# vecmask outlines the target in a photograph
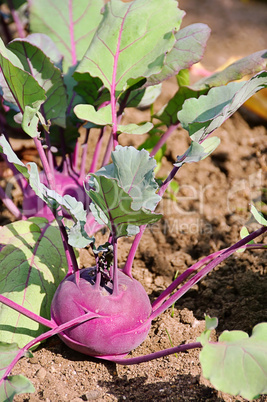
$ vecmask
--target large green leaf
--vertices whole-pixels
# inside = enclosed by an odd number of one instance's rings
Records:
[[[27,39],[17,39],[9,43],[8,49],[15,53],[23,64],[24,70],[31,74],[45,91],[46,99],[42,106],[42,112],[46,119],[51,121],[52,123],[65,127],[66,123],[66,117],[65,117],[67,105],[67,99],[66,92],[61,72],[50,60],[43,51],[33,44]]]
[[[59,230],[57,227],[50,225],[46,219],[42,218],[32,218],[27,221],[18,221],[7,225],[1,228],[0,233],[0,243],[2,247],[0,255],[0,293],[13,301],[37,314],[50,319],[50,304],[56,288],[64,277],[67,271],[67,264],[64,250]],[[23,315],[0,303],[0,337],[1,341],[9,343],[16,342],[21,347],[44,331],[42,326]]]
[[[112,154],[113,163],[106,166],[98,170],[95,175],[100,176],[104,176],[108,178],[117,179],[119,185],[132,199],[131,208],[136,211],[143,207],[144,208],[152,211],[155,209],[161,198],[156,192],[159,187],[154,178],[154,170],[156,166],[156,162],[154,158],[150,157],[148,152],[144,149],[140,151],[135,149],[134,147],[127,147],[117,146],[115,150]],[[93,180],[89,181],[89,185],[95,186]]]
[[[200,90],[210,88],[215,86],[219,86],[224,85],[231,81],[238,80],[247,75],[255,74],[261,71],[266,69],[267,63],[267,49],[256,52],[239,60],[238,60],[227,67],[221,71],[215,73],[210,76],[199,81],[190,87],[195,90]]]
[[[171,50],[175,42],[174,31],[178,30],[184,13],[177,8],[177,2],[174,0],[136,0],[132,2],[125,3],[120,0],[112,0],[106,4],[102,22],[99,26],[89,48],[84,57],[77,70],[78,73],[90,73],[90,75],[100,78],[106,88],[113,92],[116,90],[117,96],[121,91],[126,89],[130,79],[138,79],[141,77],[148,77],[161,71],[165,61],[166,53]],[[164,9],[164,19],[162,14]]]
[[[267,393],[267,323],[261,323],[254,327],[251,337],[243,331],[224,331],[217,342],[207,341],[206,337],[199,338],[203,344],[203,348],[200,353],[200,360],[204,377],[210,380],[213,385],[219,390],[234,395],[240,395],[245,398],[250,400],[260,395]]]
[[[185,101],[182,109],[178,114],[178,118],[185,129],[189,131],[189,134],[194,141],[198,142],[203,140],[223,123],[228,118],[248,99],[255,93],[261,89],[267,87],[267,72],[263,72],[256,75],[246,82],[232,82],[225,86],[212,88],[207,95],[203,95],[196,99],[189,99]]]
[[[210,34],[210,28],[204,24],[199,23],[190,25],[182,29],[175,34],[175,44],[171,50],[167,55],[164,65],[160,73],[149,77],[147,81],[147,85],[156,84],[179,73],[180,70],[189,68],[195,63],[199,62],[203,56],[207,41]]]
[[[9,101],[13,100],[13,104],[15,102],[23,114],[27,108],[34,110],[33,118],[28,123],[25,129],[28,134],[33,137],[38,135],[37,125],[40,118],[36,114],[46,98],[44,90],[32,76],[28,72],[24,71],[21,63],[14,53],[8,50],[0,38],[0,65],[4,79],[7,87],[3,88],[3,98],[7,97]]]
[[[131,236],[137,234],[139,231],[139,226],[150,223],[153,223],[159,220],[161,216],[143,208],[135,211],[131,206],[133,200],[118,184],[118,180],[109,178],[102,176],[92,175],[94,178],[94,190],[90,190],[88,194],[91,198],[92,202],[90,208],[94,216],[98,223],[107,225],[111,231],[114,237],[118,238],[122,236]]]
[[[23,393],[33,393],[35,390],[32,384],[28,379],[21,375],[3,377],[8,366],[16,356],[19,350],[18,345],[14,343],[10,344],[2,342],[0,342],[0,400],[4,402],[13,401],[14,396]],[[31,352],[25,352],[23,356],[31,357]]]
[[[47,34],[54,41],[62,55],[64,56],[63,71],[67,72],[69,67],[76,64],[84,55],[89,45],[97,27],[100,22],[102,17],[100,11],[104,4],[103,0],[59,0],[49,3],[49,13],[47,10],[48,5],[46,0],[31,0],[29,9],[30,15],[30,32]]]

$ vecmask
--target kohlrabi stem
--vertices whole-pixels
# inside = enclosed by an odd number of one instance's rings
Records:
[[[19,39],[20,38],[24,38],[26,35],[25,36],[25,31],[21,21],[16,10],[15,11],[14,5],[12,0],[8,0],[7,2],[13,18],[14,23],[15,23]]]
[[[178,167],[174,166],[173,168],[166,179],[165,180],[160,187],[158,193],[158,194],[161,198],[168,187],[169,185],[169,184],[175,176],[178,171],[179,170],[181,166]]]
[[[112,154],[113,144],[113,136],[112,131],[110,135],[110,136],[105,153],[102,163],[102,167],[108,164],[110,160],[111,152]]]
[[[16,311],[22,314],[36,322],[37,322],[47,327],[51,328],[55,328],[57,325],[51,321],[44,318],[34,313],[22,306],[11,300],[0,294],[0,302],[11,308]]]
[[[147,225],[142,225],[139,232],[135,237],[131,247],[124,267],[123,272],[129,276],[132,277],[131,273],[133,261],[139,244],[142,236],[144,232]],[[174,167],[168,176],[159,189],[158,194],[162,197],[172,179],[173,179],[175,175],[178,171],[180,167]]]
[[[86,129],[86,134],[84,143],[82,145],[82,151],[81,162],[79,178],[78,180],[80,184],[82,184],[85,178],[85,171],[87,154],[88,146],[88,141],[90,130],[91,129]]]
[[[204,267],[201,271],[197,273],[190,279],[166,301],[160,306],[155,310],[153,312],[149,318],[151,321],[157,317],[161,314],[173,304],[182,296],[193,286],[198,282],[218,265],[236,251],[254,239],[267,231],[267,227],[264,226],[250,234],[244,238],[240,240],[232,246],[222,252],[219,256],[215,258]]]
[[[50,168],[45,152],[41,143],[39,139],[35,137],[34,140],[35,145],[42,163],[43,168],[47,179],[48,183],[50,189],[55,190],[55,180],[54,175]]]
[[[46,152],[47,154],[48,163],[50,167],[51,172],[54,172],[55,167],[54,164],[54,159],[53,155],[51,151],[51,143],[50,138],[47,132],[45,130],[45,133],[46,143],[48,147]]]
[[[142,236],[146,228],[146,225],[143,225],[139,227],[139,232],[135,237],[133,241],[132,245],[128,254],[128,256],[125,265],[123,269],[123,273],[127,275],[132,278],[132,274],[131,272],[134,259],[136,252],[137,249]]]
[[[153,157],[166,142],[167,140],[175,129],[179,126],[180,123],[175,124],[171,125],[170,125],[166,131],[161,137],[158,142],[154,147],[150,153],[150,156]]]
[[[60,219],[56,217],[57,222],[59,227],[63,243],[68,265],[68,271],[67,275],[69,275],[78,271],[79,270],[76,257],[74,251],[73,247],[68,243],[68,237],[65,226],[64,225],[61,219]]]
[[[0,198],[5,206],[7,207],[10,212],[14,215],[16,219],[20,219],[25,220],[27,219],[21,212],[14,203],[12,199],[9,198],[2,187],[0,185]]]
[[[113,282],[113,291],[112,295],[114,296],[118,296],[119,292],[118,281],[118,262],[117,243],[117,239],[114,234],[112,237],[113,255],[113,278],[112,276]],[[113,230],[113,233],[115,233],[115,230]]]
[[[97,143],[95,147],[94,153],[91,165],[89,171],[91,173],[92,173],[96,172],[97,168],[97,165],[99,158],[100,153],[103,140],[104,130],[105,132],[105,127],[102,127],[100,131],[99,137]]]
[[[106,357],[98,356],[94,356],[101,359],[105,359],[117,363],[115,364],[126,365],[130,365],[137,364],[150,361],[156,359],[169,355],[181,352],[184,352],[188,350],[198,348],[202,348],[202,346],[200,342],[196,342],[188,344],[182,345],[181,345],[163,350],[146,355],[138,357],[130,358],[124,358],[116,356],[104,356]]]
[[[24,356],[27,351],[36,344],[45,340],[51,337],[72,327],[78,324],[88,321],[91,317],[91,313],[87,313],[85,314],[58,326],[56,326],[50,330],[32,340],[21,349],[20,349],[15,357],[6,369],[6,370],[0,381],[0,389],[2,384],[6,379],[15,365],[20,359],[20,358]]]
[[[203,258],[199,261],[194,264],[175,279],[160,295],[152,304],[152,308],[154,312],[170,295],[177,287],[193,273],[212,260],[223,253],[223,252],[227,250],[228,249],[223,249],[210,254],[210,255]],[[239,249],[245,248],[243,249],[260,249],[267,245],[261,244],[248,244],[243,246]]]

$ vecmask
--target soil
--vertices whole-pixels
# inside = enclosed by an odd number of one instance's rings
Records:
[[[266,144],[267,122],[252,115],[243,108],[215,132],[221,139],[221,144],[214,154],[198,164],[190,164],[180,170],[176,180],[179,185],[179,191],[174,201],[167,193],[159,209],[165,215],[160,223],[147,229],[139,248],[134,264],[133,274],[143,285],[152,301],[169,285],[177,272],[181,273],[194,262],[210,253],[230,245],[238,240],[241,227],[245,225],[251,230],[258,227],[251,218],[248,207],[251,201],[259,205],[266,195]],[[35,393],[16,396],[15,401],[77,402],[94,400],[101,401],[203,401],[216,402],[245,401],[240,397],[234,397],[217,391],[202,377],[198,349],[133,366],[122,366],[88,357],[73,351],[64,345],[58,338],[54,337],[38,348],[31,359],[23,359],[15,366],[14,373],[21,373],[31,380],[36,389]],[[232,256],[195,286],[169,310],[153,322],[149,335],[143,344],[132,352],[131,356],[143,355],[176,345],[195,341],[204,328],[204,314],[219,317],[218,334],[224,330],[238,329],[251,333],[252,326],[267,319],[266,251],[250,251]],[[202,64],[210,70],[216,69],[230,57],[244,56],[267,47],[266,27],[267,15],[267,2],[231,0],[181,0],[178,5],[187,12],[183,26],[196,22],[207,23],[213,31]],[[188,136],[182,129],[178,129],[167,143],[167,149],[159,175],[165,177],[177,155],[182,154],[188,145]],[[164,83],[164,90],[155,107],[160,108],[176,92],[175,80]],[[119,245],[119,264],[123,267],[132,239],[122,239]],[[88,266],[93,263],[92,256],[84,250],[81,254],[81,266]],[[122,145],[142,143],[144,139],[123,136]],[[131,110],[131,119],[143,120],[148,111]],[[17,139],[14,145],[19,149],[25,142]],[[2,216],[7,222],[10,216],[3,208]],[[263,395],[258,401],[267,401]]]

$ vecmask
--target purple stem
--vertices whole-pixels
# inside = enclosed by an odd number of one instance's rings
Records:
[[[55,328],[58,326],[50,320],[48,320],[34,313],[11,300],[2,295],[0,295],[0,302],[22,314],[31,319],[47,327],[51,328]]]
[[[25,31],[23,26],[18,16],[18,14],[14,7],[13,1],[12,0],[8,0],[8,6],[10,10],[17,29],[18,35],[20,38],[24,38],[26,35],[25,36]]]
[[[27,220],[27,219],[20,211],[14,203],[6,194],[3,188],[0,185],[0,197],[2,201],[4,204],[8,209],[15,217],[17,219]]]
[[[184,345],[181,345],[156,352],[143,356],[132,358],[127,359],[114,356],[107,356],[103,357],[99,356],[95,356],[95,357],[105,359],[116,363],[117,364],[126,365],[130,365],[137,364],[150,361],[156,359],[172,354],[174,354],[180,352],[184,352],[188,350],[198,348],[202,348],[202,346],[200,342],[195,342],[193,343],[188,344]]]
[[[67,234],[66,229],[61,219],[59,219],[55,216],[59,227],[67,260],[68,266],[68,274],[71,273],[76,272],[78,269],[77,261],[75,255],[73,248],[68,243],[68,238]],[[53,173],[52,173],[47,159],[43,148],[40,141],[36,138],[34,138],[34,141],[42,163],[47,179],[50,189],[55,190],[55,179]]]
[[[113,148],[113,134],[111,133],[108,144],[106,150],[103,160],[102,165],[102,167],[108,164],[110,160],[111,153]]]
[[[132,277],[131,273],[134,257],[142,236],[144,232],[147,225],[142,225],[139,232],[135,237],[128,255],[127,260],[123,269],[123,272],[129,276]],[[162,196],[166,190],[170,182],[178,171],[180,167],[174,167],[166,179],[161,186],[158,192],[158,195]]]
[[[213,253],[208,256],[205,257],[199,261],[194,264],[173,281],[170,286],[168,286],[152,304],[152,308],[154,312],[170,295],[177,287],[193,273],[195,272],[204,265],[215,258],[220,255],[225,251],[228,249],[223,249]],[[260,249],[267,246],[263,244],[248,244],[241,247],[247,249],[247,248],[252,249]]]
[[[100,134],[95,148],[93,157],[89,172],[92,173],[93,173],[96,171],[97,167],[97,163],[99,158],[101,147],[103,141],[103,137],[105,129],[104,127],[102,128],[101,129]]]
[[[248,243],[255,238],[267,231],[267,227],[264,226],[239,241],[224,251],[217,257],[212,261],[205,266],[201,271],[195,274],[193,278],[192,278],[186,283],[166,301],[157,309],[153,312],[149,318],[152,321],[166,310],[173,304],[182,296],[194,285],[198,282],[206,275],[210,272],[219,264],[227,258],[236,251]]]
[[[119,293],[118,280],[118,267],[117,262],[118,264],[117,245],[117,239],[114,234],[112,237],[113,253],[113,291],[112,295],[116,297]],[[111,231],[114,233],[115,233],[115,228]],[[113,224],[112,225],[113,227]]]
[[[82,145],[82,151],[81,162],[79,178],[78,180],[80,184],[82,184],[85,178],[85,170],[87,154],[88,146],[88,141],[90,130],[91,129],[86,129],[86,135],[84,143]]]
[[[150,154],[151,157],[153,157],[166,142],[167,140],[175,129],[179,126],[180,123],[175,124],[171,125],[170,125],[166,131],[161,137],[156,145],[155,145]]]
[[[47,180],[48,184],[50,189],[55,190],[55,180],[54,175],[50,168],[45,152],[41,143],[39,139],[35,137],[34,140],[35,145],[42,163],[43,167]]]
[[[132,274],[131,272],[134,259],[136,252],[137,249],[142,236],[146,228],[146,225],[142,225],[141,227],[140,225],[140,230],[138,234],[136,235],[134,239],[127,258],[125,265],[123,269],[123,273],[127,275],[132,278]]]
[[[21,349],[18,352],[16,356],[13,360],[7,367],[5,372],[3,376],[0,380],[0,388],[2,384],[5,380],[6,380],[11,371],[14,367],[16,363],[20,360],[20,358],[24,356],[26,351],[28,350],[36,344],[45,340],[76,325],[87,321],[92,318],[90,313],[87,313],[63,324],[55,327],[43,334],[42,334],[31,341],[27,344]]]
[[[77,169],[78,162],[79,152],[79,142],[77,141],[75,146],[74,151],[72,154],[72,165],[75,170]]]

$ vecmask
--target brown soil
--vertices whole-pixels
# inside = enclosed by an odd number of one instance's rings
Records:
[[[226,122],[216,133],[223,141],[213,156],[198,164],[191,164],[181,169],[177,178],[180,188],[176,202],[166,195],[159,209],[165,214],[161,223],[146,230],[135,260],[133,274],[142,284],[153,301],[171,281],[177,271],[182,272],[198,259],[212,252],[230,245],[238,240],[241,227],[246,224],[250,229],[257,227],[252,221],[249,211],[249,203],[263,201],[266,194],[262,190],[266,184],[266,121],[255,121],[244,109]],[[93,400],[104,401],[228,401],[244,401],[244,399],[217,392],[202,376],[198,355],[200,350],[192,351],[133,366],[122,366],[86,357],[68,348],[55,336],[35,351],[33,359],[21,359],[13,372],[24,374],[32,381],[36,389],[36,393],[14,397],[16,401],[76,402]],[[267,319],[266,251],[250,251],[230,258],[191,290],[170,310],[154,321],[148,337],[142,345],[132,352],[131,357],[150,353],[182,343],[194,342],[204,328],[204,314],[219,317],[219,331],[237,329],[250,332],[254,325]],[[212,34],[203,63],[208,70],[216,68],[232,56],[244,56],[261,49],[267,48],[266,26],[267,16],[267,1],[260,2],[232,0],[180,0],[180,8],[188,11],[183,25],[195,22],[205,22],[212,28]],[[188,145],[187,134],[179,128],[168,143],[166,155],[159,176],[164,177],[169,170],[177,155],[182,153]],[[175,91],[175,84],[173,80],[164,83],[164,91],[156,106],[160,107]],[[125,262],[132,239],[125,239],[120,242],[119,264]],[[82,265],[87,266],[94,262],[89,254],[84,250],[81,254]],[[137,119],[142,119],[147,112],[133,111]],[[123,144],[144,140],[124,137]],[[259,402],[267,401],[267,397],[260,397]]]

